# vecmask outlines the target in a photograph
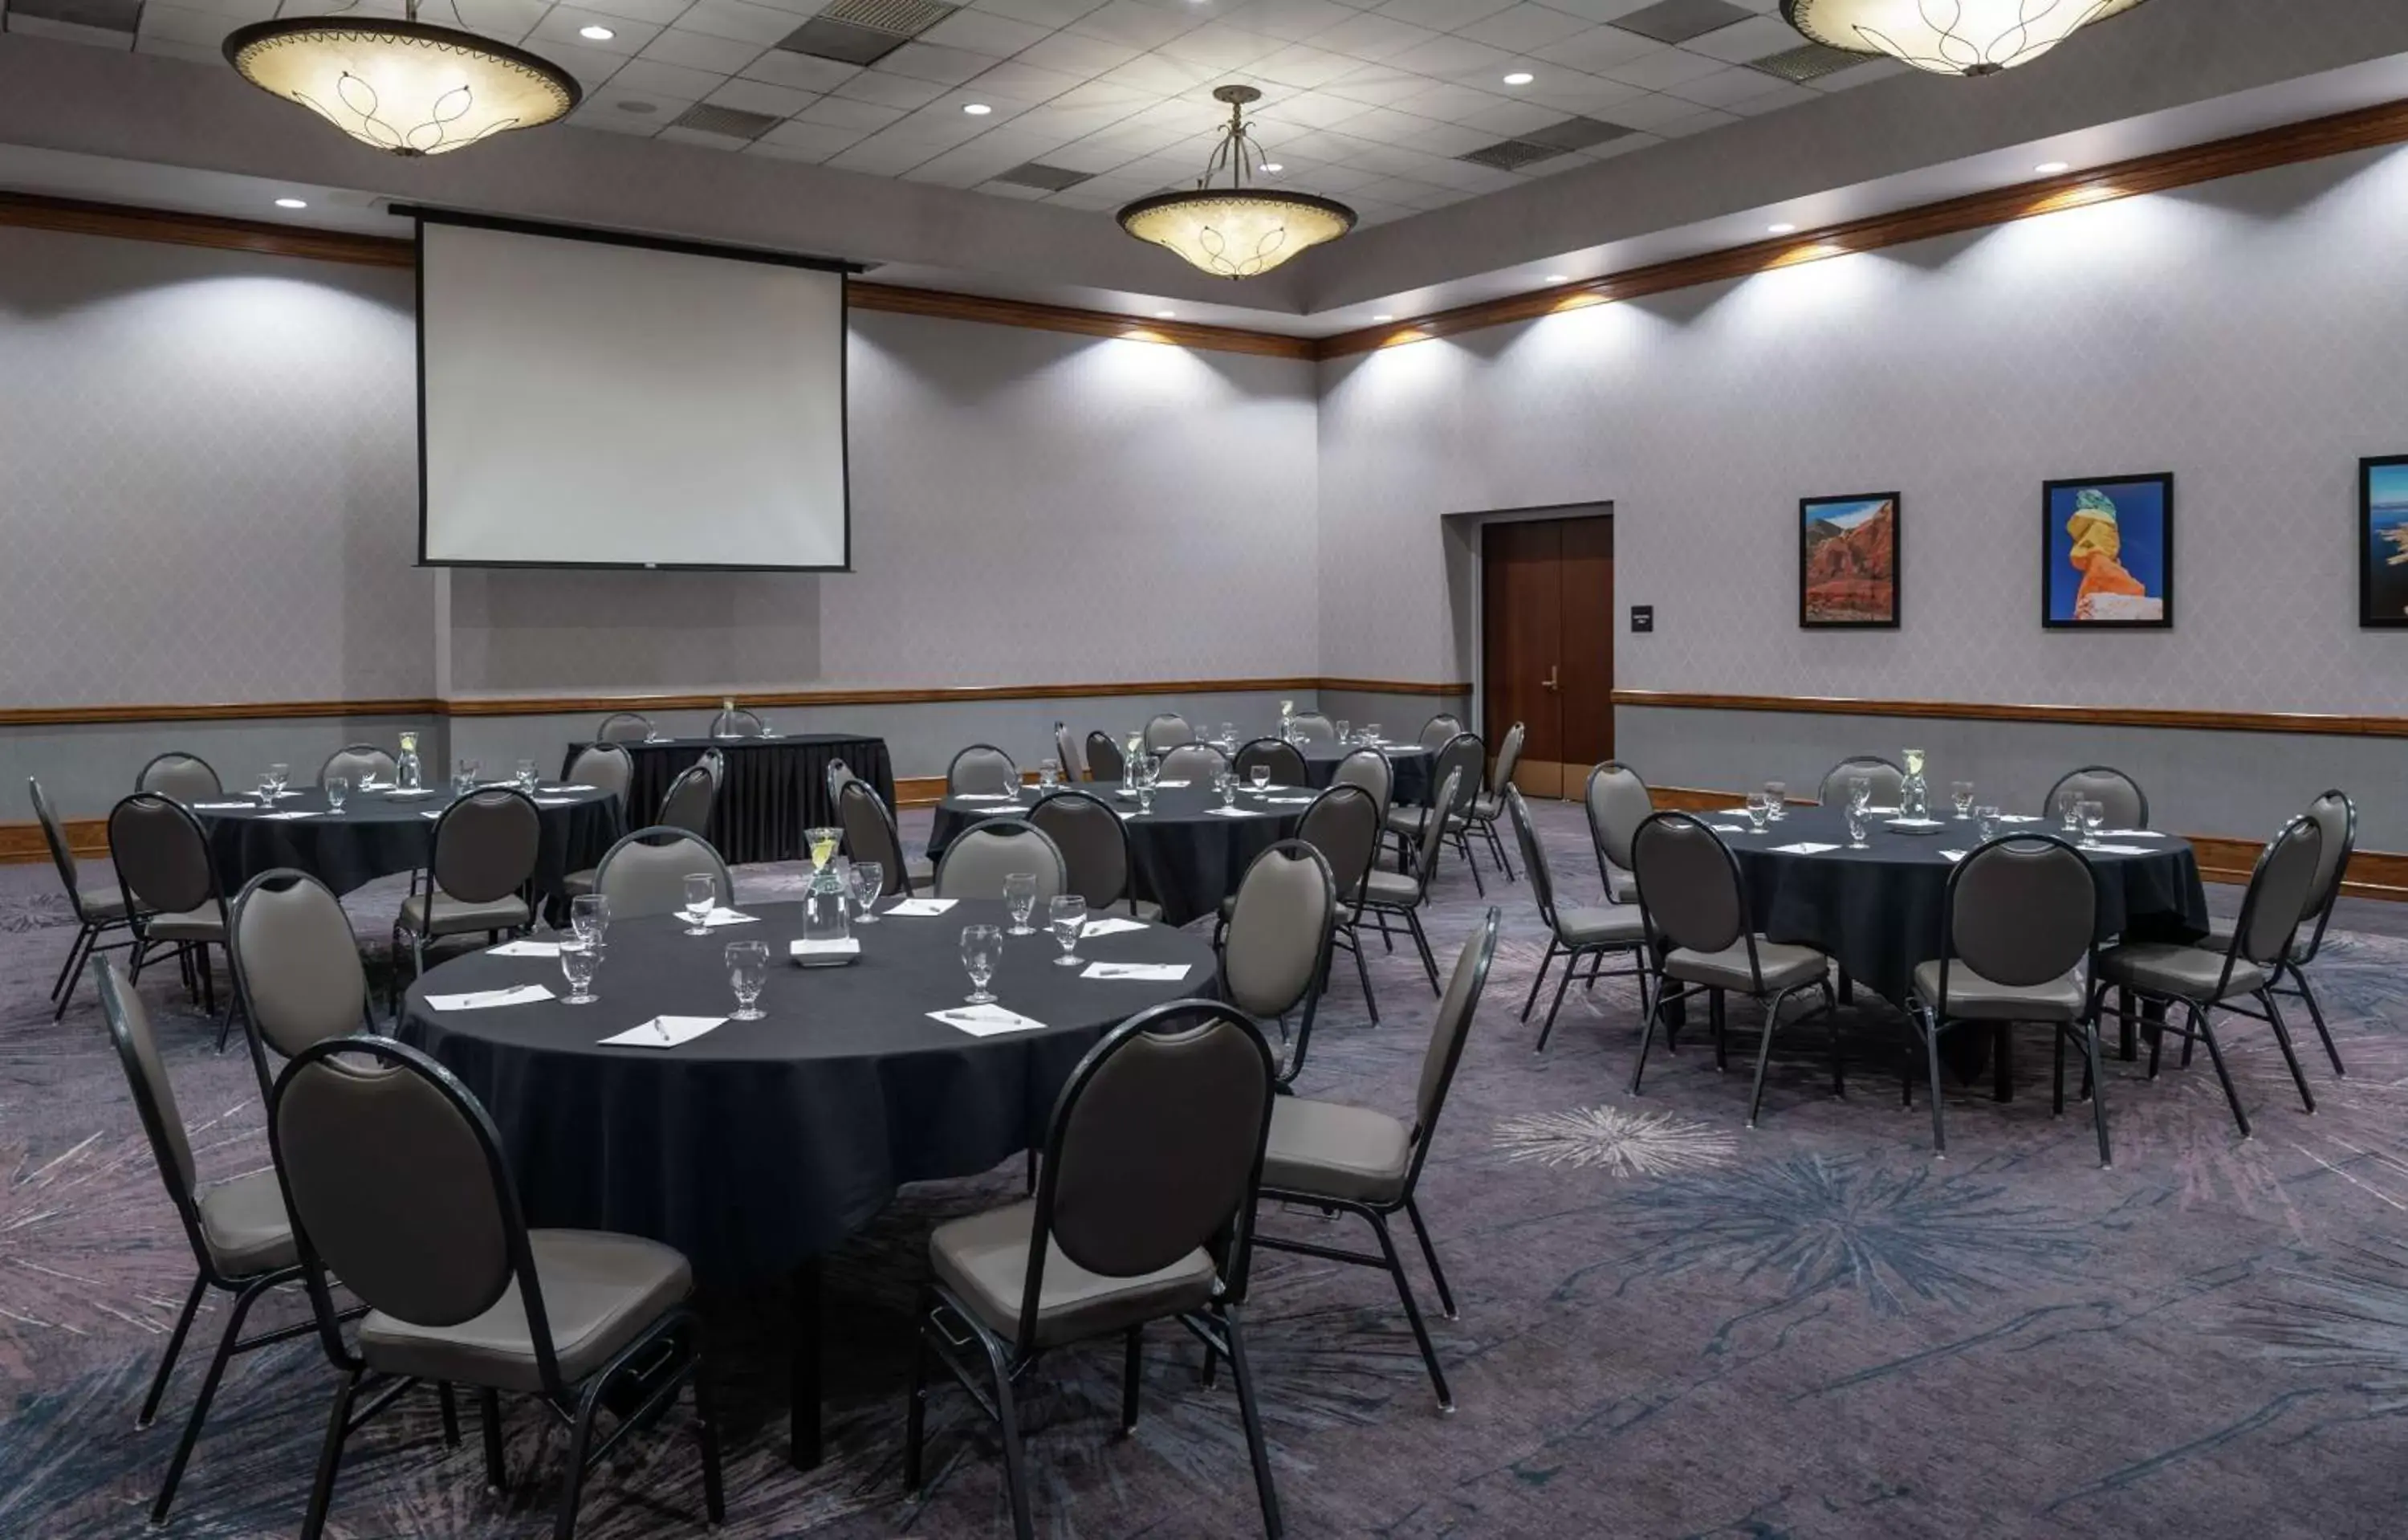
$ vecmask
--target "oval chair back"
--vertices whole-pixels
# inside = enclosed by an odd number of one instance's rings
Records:
[[[912,891],[898,832],[882,799],[869,784],[856,777],[846,782],[837,792],[837,806],[846,851],[853,861],[876,861],[882,871],[881,897]]]
[[[1461,721],[1452,713],[1441,712],[1431,715],[1422,727],[1417,736],[1417,742],[1423,749],[1435,753],[1464,730]]]
[[[187,1130],[162,1058],[146,1005],[113,957],[103,959],[98,970],[98,990],[106,1022],[165,1186],[182,1220],[188,1239],[205,1275],[216,1272],[200,1228],[196,1167]]]
[[[1517,787],[1507,784],[1504,789],[1502,799],[1531,880],[1533,898],[1541,916],[1551,931],[1559,931],[1551,865],[1530,822],[1526,803]]]
[[[2112,767],[2092,765],[2067,773],[2051,787],[2041,809],[2043,817],[2055,818],[2060,798],[2069,791],[2080,799],[2100,802],[2107,828],[2149,828],[2149,807],[2145,793],[2130,776]]]
[[[1386,821],[1392,800],[1395,776],[1393,767],[1384,751],[1375,746],[1366,746],[1348,754],[1333,770],[1331,784],[1354,784],[1367,791],[1373,798],[1383,827]]]
[[[1339,903],[1347,906],[1358,904],[1378,854],[1382,822],[1378,807],[1369,792],[1356,785],[1334,784],[1316,797],[1299,822],[1297,838],[1317,850],[1328,864]]]
[[[582,748],[573,757],[566,777],[568,784],[594,785],[598,791],[619,798],[624,806],[631,788],[633,777],[633,759],[628,751],[615,743],[595,743]]]
[[[1492,794],[1499,793],[1512,784],[1526,738],[1526,725],[1517,720],[1511,725],[1498,755],[1489,781]]]
[[[678,828],[707,840],[718,785],[708,766],[698,762],[680,773],[664,796],[656,818],[658,825]]]
[[[1233,764],[1239,781],[1250,784],[1252,770],[1258,766],[1268,769],[1271,784],[1303,788],[1311,784],[1305,758],[1294,745],[1275,738],[1265,737],[1253,740],[1240,748]]]
[[[947,775],[947,795],[1016,793],[1022,781],[1015,762],[1001,749],[983,742],[962,749],[951,762]]]
[[[758,714],[747,709],[738,707],[731,710],[724,710],[715,715],[709,735],[715,739],[755,739],[763,735],[765,723]]]
[[[1632,843],[1639,827],[1653,813],[1652,793],[1642,779],[1627,766],[1616,761],[1606,761],[1592,769],[1584,789],[1584,805],[1593,841],[1610,879],[1612,871],[1632,871]]]
[[[1466,732],[1454,736],[1434,759],[1432,777],[1434,784],[1454,770],[1461,771],[1455,798],[1431,804],[1433,811],[1443,808],[1448,816],[1440,823],[1459,819],[1469,812],[1484,781],[1487,758],[1484,746],[1477,735]]]
[[[655,826],[623,836],[609,847],[595,869],[595,892],[608,900],[611,918],[629,918],[674,914],[685,905],[684,877],[704,872],[713,877],[715,900],[723,906],[733,902],[732,879],[722,856],[707,840],[681,828]]]
[[[1943,906],[1943,930],[1950,943],[1941,960],[1941,1000],[1935,1003],[1945,1014],[1951,967],[1960,963],[1985,981],[2015,988],[2037,986],[2078,971],[2087,999],[2098,913],[2095,873],[2079,851],[2056,836],[2010,834],[1983,843],[1956,865],[1949,876]]]
[[[80,887],[80,873],[64,831],[36,778],[28,777],[29,795],[50,855],[70,903],[71,910],[79,924],[93,924],[86,912]]]
[[[1085,778],[1085,772],[1075,739],[1064,722],[1056,720],[1054,729],[1056,755],[1062,780],[1067,783],[1074,783]]]
[[[1704,822],[1686,813],[1666,812],[1650,814],[1634,836],[1632,851],[1641,903],[1652,929],[1663,935],[1672,947],[1709,954],[1717,953],[1752,937],[1745,891],[1736,858]]]
[[[1899,804],[1905,772],[1896,764],[1879,756],[1852,756],[1835,764],[1822,778],[1817,790],[1817,802],[1827,806],[1843,806],[1846,799],[1848,781],[1860,777],[1868,780],[1872,807],[1894,807]]]
[[[235,977],[245,1006],[246,1025],[264,1093],[271,1083],[267,1049],[285,1059],[325,1039],[352,1035],[372,1024],[369,990],[351,922],[333,892],[315,876],[292,869],[277,869],[251,878],[233,903],[230,931]]]
[[[2319,796],[2307,811],[2307,815],[2317,823],[2321,836],[2318,869],[2315,881],[2314,925],[2304,943],[2294,947],[2293,962],[2302,967],[2315,957],[2346,876],[2348,863],[2354,852],[2357,825],[2356,805],[2345,793],[2333,788]]]
[[[1156,773],[1159,779],[1184,780],[1195,785],[1207,786],[1229,766],[1229,760],[1218,747],[1199,741],[1175,745],[1161,756]]]
[[[331,777],[341,777],[353,788],[360,787],[372,781],[393,784],[396,773],[396,760],[393,755],[375,744],[354,743],[337,751],[322,764],[317,782],[322,789]]]
[[[1317,711],[1293,714],[1290,719],[1290,731],[1294,744],[1325,747],[1335,746],[1338,741],[1334,722],[1326,715]]]
[[[1067,866],[1061,852],[1045,833],[1022,816],[985,819],[964,831],[948,845],[935,874],[935,896],[951,899],[1001,899],[1005,878],[1015,871],[1036,875],[1039,902],[1068,892]]]
[[[2315,889],[2322,845],[2322,830],[2315,819],[2303,813],[2293,818],[2263,850],[2254,869],[2234,929],[2230,956],[2257,965],[2272,975],[2290,956],[2299,928],[2321,896]]]
[[[488,786],[452,802],[435,823],[429,871],[438,891],[465,903],[485,903],[525,891],[533,880],[540,845],[541,818],[532,799],[515,788]]]
[[[1463,946],[1440,1000],[1416,1089],[1414,1120],[1411,1133],[1414,1155],[1404,1191],[1412,1195],[1437,1120],[1456,1072],[1483,996],[1498,941],[1499,911],[1492,905]]]
[[[1090,731],[1086,741],[1086,759],[1090,779],[1100,782],[1119,782],[1125,777],[1125,756],[1120,747],[1110,735],[1099,730]]]
[[[121,891],[130,907],[164,914],[179,914],[208,907],[222,908],[208,842],[196,818],[182,801],[165,793],[142,792],[130,795],[118,803],[108,817],[108,841]]]
[[[1413,847],[1416,878],[1421,897],[1426,898],[1446,839],[1448,819],[1433,815],[1425,820],[1418,844]],[[1435,778],[1436,799],[1431,805],[1433,810],[1448,807],[1458,799],[1465,781],[1465,772],[1458,767],[1449,767],[1440,777]]]
[[[824,773],[824,788],[828,806],[833,810],[840,807],[842,786],[845,783],[858,778],[841,757],[833,757],[828,763]]]
[[[1125,822],[1108,803],[1089,791],[1061,788],[1041,798],[1028,813],[1028,822],[1047,836],[1056,846],[1066,866],[1066,892],[1081,895],[1097,912],[1132,898],[1130,878],[1131,861]]]
[[[1329,864],[1314,846],[1301,839],[1290,839],[1272,845],[1253,859],[1240,884],[1224,937],[1220,968],[1223,997],[1258,1021],[1281,1017],[1312,999],[1327,960],[1340,896]]]
[[[214,769],[199,756],[179,751],[171,751],[158,755],[146,764],[137,776],[136,791],[156,793],[188,805],[194,802],[218,799],[223,796],[222,783]]]
[[[1149,753],[1163,754],[1174,748],[1197,741],[1197,736],[1193,727],[1180,713],[1165,712],[1153,716],[1147,723],[1143,732],[1145,745]]]
[[[646,715],[633,712],[615,712],[605,717],[596,731],[595,741],[603,742],[626,742],[650,741],[654,735],[654,725]]]

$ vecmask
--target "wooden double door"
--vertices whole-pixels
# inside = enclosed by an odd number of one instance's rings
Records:
[[[1514,780],[1527,797],[1579,798],[1589,768],[1613,756],[1613,552],[1612,517],[1591,516],[1488,523],[1482,528],[1484,739],[1494,754],[1515,721],[1525,724],[1526,737]]]

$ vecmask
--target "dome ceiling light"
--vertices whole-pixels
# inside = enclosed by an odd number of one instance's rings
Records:
[[[1249,85],[1225,85],[1212,92],[1215,99],[1231,105],[1229,122],[1196,188],[1154,194],[1125,205],[1116,216],[1123,228],[1137,238],[1163,245],[1199,269],[1222,278],[1243,279],[1269,271],[1303,251],[1347,235],[1356,222],[1355,211],[1340,202],[1310,194],[1250,185],[1249,176],[1269,169],[1241,115],[1245,105],[1260,99],[1260,91]],[[1226,165],[1228,185],[1214,188],[1211,179]]]
[[[1812,41],[1846,50],[1887,55],[1924,71],[1966,77],[1996,74],[2040,57],[2082,27],[2135,7],[2143,0],[1782,0],[1782,16]]]

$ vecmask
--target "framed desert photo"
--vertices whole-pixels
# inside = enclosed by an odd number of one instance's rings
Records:
[[[1899,626],[1899,495],[1895,492],[1804,498],[1800,501],[1799,547],[1799,624],[1805,628],[1894,628]]]
[[[2367,627],[2408,628],[2408,455],[2364,459],[2361,463],[2358,555],[2360,578],[2360,626]]]
[[[2072,629],[2167,628],[2172,625],[2173,531],[2173,480],[2171,472],[2105,478],[2051,481],[2044,483],[2042,592],[2044,627]]]

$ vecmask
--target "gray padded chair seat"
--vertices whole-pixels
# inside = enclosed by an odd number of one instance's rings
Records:
[[[1636,903],[1638,897],[1638,885],[1634,874],[1625,869],[1610,865],[1606,869],[1606,895],[1616,904]]]
[[[1378,1110],[1283,1096],[1275,1102],[1264,1164],[1263,1186],[1283,1191],[1310,1193],[1374,1203],[1390,1203],[1401,1199],[1411,1161],[1411,1132],[1404,1123]]]
[[[1563,942],[1575,945],[1644,942],[1647,938],[1641,912],[1635,907],[1581,907],[1561,909],[1558,913],[1559,935]],[[1744,968],[1743,954],[1740,965]]]
[[[2081,1021],[2086,1002],[2081,979],[2072,973],[2035,986],[2011,986],[1985,979],[1958,961],[1948,969],[1946,1011],[1951,1018],[2012,1021]],[[1916,965],[1913,976],[1913,989],[1921,999],[1938,1004],[1940,1000],[1942,962],[1934,958]]]
[[[1200,1247],[1161,1271],[1122,1279],[1087,1272],[1049,1242],[1036,1335],[1040,1347],[1119,1331],[1127,1326],[1204,1307],[1211,1301],[1216,1278],[1212,1260]],[[1019,1332],[1027,1279],[1028,1247],[1035,1216],[1035,1202],[1025,1202],[945,1223],[931,1234],[928,1250],[937,1278],[993,1331],[1010,1338]]]
[[[1746,943],[1743,939],[1717,952],[1704,953],[1689,949],[1673,949],[1668,955],[1662,971],[1667,976],[1684,983],[1745,991],[1753,989]],[[1755,945],[1763,987],[1770,992],[1812,983],[1825,976],[1828,961],[1823,953],[1802,945],[1757,940]]]
[[[1365,890],[1367,900],[1376,903],[1383,902],[1410,907],[1418,901],[1421,890],[1418,882],[1412,876],[1391,871],[1375,869],[1368,874]]]
[[[684,1257],[670,1247],[636,1236],[574,1230],[532,1230],[526,1234],[562,1378],[570,1385],[596,1370],[692,1291],[691,1270]],[[493,1305],[478,1316],[451,1327],[417,1326],[371,1310],[360,1322],[359,1348],[372,1367],[391,1374],[538,1392],[543,1389],[519,1288],[514,1280]]]
[[[568,873],[564,879],[564,895],[570,898],[591,894],[595,889],[597,869],[587,869]]]
[[[145,922],[144,930],[150,940],[156,942],[223,941],[225,932],[223,917],[215,902],[190,911],[155,914]]]
[[[225,1276],[240,1278],[292,1266],[298,1260],[289,1217],[275,1171],[272,1166],[200,1191],[196,1202],[201,1231],[214,1265]]]
[[[1480,819],[1493,821],[1503,816],[1504,804],[1501,794],[1494,792],[1484,792],[1475,797],[1472,806],[1473,815]]]
[[[514,895],[473,904],[438,892],[433,896],[433,914],[430,925],[427,918],[428,895],[422,893],[406,898],[399,910],[402,928],[433,937],[529,926],[533,922],[528,904]]]
[[[2167,943],[2128,943],[2102,952],[2098,960],[2099,978],[2107,983],[2149,990],[2200,1002],[2252,994],[2265,986],[2265,975],[2258,966],[2239,957],[2232,960],[2231,976],[2220,996],[2215,989],[2225,967],[2226,956],[2191,946]]]
[[[1431,810],[1422,806],[1392,806],[1387,818],[1387,826],[1390,829],[1417,835],[1426,828]],[[1465,820],[1459,815],[1451,818],[1451,828],[1460,828]]]
[[[83,913],[92,921],[121,919],[126,916],[126,904],[121,889],[114,883],[88,882],[79,876],[77,888]]]

